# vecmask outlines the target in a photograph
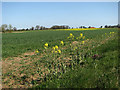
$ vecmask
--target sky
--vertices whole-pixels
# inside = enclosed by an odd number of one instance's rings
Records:
[[[118,24],[118,2],[2,2],[2,24],[12,24],[12,26],[19,28],[17,29],[26,28],[31,28],[33,25],[34,27],[37,25],[48,27],[50,27],[54,25],[69,25],[70,27],[89,26],[93,26],[98,27],[106,25],[114,25]]]
[[[3,2],[119,2],[120,0],[0,0]]]

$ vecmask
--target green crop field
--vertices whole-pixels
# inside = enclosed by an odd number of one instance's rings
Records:
[[[108,29],[86,30],[81,30],[83,31],[77,30],[56,30],[34,31],[28,31],[17,33],[3,33],[2,36],[2,42],[3,74],[3,78],[2,76],[3,82],[3,87],[8,88],[17,88],[21,87],[30,88],[68,88],[72,87],[77,88],[118,88],[119,86],[118,78],[119,76],[118,71],[119,67],[118,62],[118,29],[114,28],[115,29],[108,28]]]
[[[89,31],[91,30],[83,31],[63,31],[65,30],[57,31],[33,31],[29,32],[17,33],[6,33],[2,35],[2,50],[3,58],[6,57],[17,56],[19,54],[24,53],[28,51],[34,51],[36,49],[43,49],[43,45],[46,43],[49,43],[50,48],[51,47],[56,44],[59,45],[61,39],[62,40],[66,42],[67,41],[67,37],[68,37],[70,33],[73,33],[75,37],[79,36],[80,33],[84,33],[84,34],[86,37],[86,39],[90,39],[94,38],[101,36],[101,34],[112,32],[112,31],[117,32],[117,30],[113,29],[108,29],[110,30],[103,29],[105,30],[97,30]]]

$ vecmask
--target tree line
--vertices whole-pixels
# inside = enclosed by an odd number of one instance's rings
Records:
[[[23,31],[36,30],[44,30],[57,29],[68,29],[81,28],[96,28],[91,26],[87,27],[85,26],[75,27],[70,27],[67,25],[53,25],[52,27],[48,28],[47,28],[43,26],[37,25],[34,27],[29,28],[25,29],[24,28],[22,29],[17,29],[17,28],[12,26],[11,24],[7,25],[8,24],[4,24],[0,26],[0,31],[2,32],[6,32],[6,31],[10,32],[15,31]],[[120,28],[120,24],[116,25],[112,25],[114,26],[110,25],[101,26],[98,28]]]

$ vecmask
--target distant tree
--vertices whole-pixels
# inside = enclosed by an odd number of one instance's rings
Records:
[[[67,30],[68,28],[69,30],[69,26],[65,26]]]
[[[21,31],[25,31],[24,27],[22,30],[21,28]]]
[[[15,31],[17,31],[17,28],[15,27],[12,29]]]
[[[47,28],[43,27],[42,29],[45,30]]]
[[[108,28],[108,26],[106,24],[104,28]]]
[[[55,25],[50,28],[52,29],[59,29],[59,26],[57,25]]]
[[[103,26],[100,26],[101,29]]]
[[[61,29],[65,29],[66,28],[63,24],[60,28]]]
[[[13,29],[11,28],[13,28],[11,24],[9,24],[8,29],[10,33],[11,33]]]
[[[40,30],[43,30],[45,28],[42,26],[40,26]]]
[[[3,24],[1,27],[3,33],[5,33],[5,31],[7,28],[8,27],[7,24]]]
[[[34,27],[31,27],[30,30],[34,30]]]
[[[13,29],[11,28],[13,28],[11,24],[9,24],[8,29],[11,30]]]
[[[120,24],[118,24],[117,27],[120,28]]]
[[[56,25],[55,25],[50,28],[52,29],[69,29],[69,26],[65,25],[60,26]]]
[[[84,25],[83,28],[86,28]]]
[[[27,27],[26,31],[30,30],[28,29]]]
[[[36,30],[39,30],[40,26],[38,25],[36,25]]]
[[[79,28],[83,28],[81,25]]]
[[[111,28],[111,26],[106,27],[109,28]]]
[[[87,27],[90,28],[91,28],[91,26]]]

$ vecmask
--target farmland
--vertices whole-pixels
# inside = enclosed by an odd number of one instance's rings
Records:
[[[17,88],[21,87],[28,88],[32,87],[33,88],[49,88],[49,87],[53,88],[66,87],[64,88],[71,87],[93,88],[103,88],[107,87],[108,88],[112,87],[116,88],[119,86],[118,79],[119,75],[118,74],[118,34],[117,36],[118,31],[119,30],[115,29],[108,28],[108,29],[86,30],[55,30],[35,31],[31,31],[19,33],[3,33],[2,36],[2,53],[3,63],[2,61],[3,67],[3,78],[2,76],[3,82],[3,87],[8,88]],[[60,42],[63,41],[62,43]]]
[[[3,34],[2,39],[2,50],[3,58],[5,57],[9,57],[18,55],[22,53],[24,53],[30,51],[34,51],[36,49],[43,49],[43,46],[46,42],[49,43],[50,48],[51,47],[55,44],[59,45],[59,41],[62,40],[66,42],[67,41],[67,37],[68,37],[70,33],[73,33],[75,37],[79,36],[80,33],[84,32],[84,34],[86,37],[86,39],[90,39],[101,36],[101,34],[106,33],[113,31],[113,29],[109,29],[111,30],[104,30],[106,31],[102,30],[98,31],[96,30],[92,31],[88,30],[84,31],[63,31],[65,30],[57,31],[52,31],[54,30],[48,31],[35,31],[20,33],[7,33]]]

